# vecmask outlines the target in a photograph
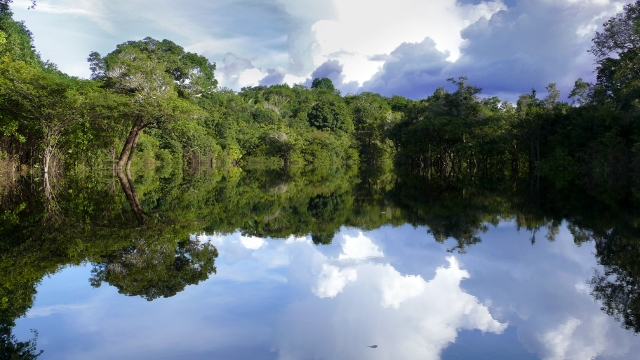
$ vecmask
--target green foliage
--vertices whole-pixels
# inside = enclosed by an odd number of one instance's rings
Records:
[[[378,94],[368,93],[361,93],[363,94],[350,96],[345,99],[352,110],[355,127],[355,137],[359,144],[359,152],[363,161],[369,165],[383,165],[390,161],[394,152],[393,143],[388,139],[387,135],[391,127],[395,125],[402,114],[392,111],[391,107],[388,103],[387,99]]]
[[[308,118],[309,124],[319,130],[330,131],[335,132],[339,130],[348,133],[353,132],[353,121],[346,105],[340,97],[329,96],[328,97],[322,98],[312,106],[307,116]]]
[[[158,96],[175,90],[183,97],[201,96],[211,92],[217,87],[217,82],[214,77],[215,64],[209,63],[207,59],[194,53],[185,52],[183,48],[168,40],[159,41],[148,37],[140,41],[129,41],[117,46],[115,50],[103,58],[97,52],[92,52],[89,57],[92,73],[92,79],[105,81],[107,87],[126,93],[134,93],[139,97]]]
[[[577,165],[576,161],[561,149],[557,149],[555,153],[544,160],[537,167],[537,173],[540,175],[545,176],[555,182],[557,187],[562,187],[570,184],[572,179],[575,177],[577,170]]]
[[[639,240],[637,227],[625,225],[614,227],[610,232],[593,234],[595,242],[598,260],[604,267],[604,273],[597,272],[588,282],[592,287],[593,298],[602,304],[602,310],[608,315],[621,322],[622,327],[635,333],[640,332],[640,285],[639,281],[640,269],[638,259],[638,250]]]
[[[572,99],[572,104],[580,106],[587,104],[590,100],[591,95],[590,93],[592,90],[590,84],[586,82],[581,78],[575,81],[574,87],[567,98]]]
[[[0,5],[0,57],[7,57],[16,61],[20,61],[32,66],[40,67],[43,65],[33,45],[32,33],[25,27],[24,23],[13,20],[11,11],[7,8]]]
[[[312,82],[311,89],[315,89],[320,91],[324,91],[330,93],[335,93],[339,94],[339,93],[335,88],[331,80],[327,78],[315,78]]]
[[[29,139],[25,136],[16,136],[19,142],[28,142],[33,146],[35,142],[41,147],[44,170],[48,170],[49,160],[58,148],[66,139],[71,140],[69,130],[81,123],[83,114],[82,110],[87,94],[93,88],[90,83],[66,76],[56,70],[33,67],[3,56],[0,60],[0,97],[4,100],[0,104],[0,117],[5,120],[0,123],[6,135],[18,135],[7,133],[7,128],[13,128],[15,132],[29,134]]]
[[[640,52],[640,40],[638,29],[640,22],[640,3],[634,2],[625,6],[622,12],[615,15],[604,23],[602,32],[596,32],[590,52],[597,57],[597,81],[592,95],[593,101],[601,105],[608,105],[627,112],[638,112],[640,105],[637,100],[640,92],[640,74],[636,66]]]
[[[245,88],[239,93],[223,90],[198,100],[197,104],[207,112],[203,126],[211,130],[211,134],[221,146],[223,156],[244,167],[259,168],[287,168],[305,166],[336,166],[348,162],[353,164],[357,157],[354,153],[354,144],[351,137],[338,127],[349,128],[350,114],[341,97],[334,95],[320,94],[301,86],[274,85],[270,87],[262,86]],[[338,109],[338,121],[330,120],[341,125],[323,135],[309,123],[313,106],[320,107],[324,106]]]
[[[514,112],[508,104],[502,103],[496,98],[478,99],[480,89],[467,83],[466,78],[462,77],[457,81],[450,79],[457,87],[456,92],[450,93],[443,88],[438,88],[429,98],[415,102],[402,101],[402,120],[396,122],[386,132],[398,152],[396,156],[397,164],[428,176],[456,176],[464,173],[487,174],[498,167],[503,172],[509,169],[505,163],[509,164],[514,148],[509,146],[517,140],[514,131]],[[398,103],[400,99],[392,99],[392,103]]]
[[[128,117],[130,131],[124,142],[117,164],[117,169],[130,168],[138,141],[144,129],[151,128],[160,129],[165,141],[164,147],[176,147],[176,141],[171,141],[172,136],[165,133],[167,129],[176,130],[173,135],[184,135],[181,139],[183,152],[192,155],[197,152],[199,157],[202,151],[217,150],[212,139],[203,139],[207,131],[199,128],[200,124],[194,123],[175,126],[171,129],[171,125],[184,120],[205,116],[202,110],[187,100],[211,94],[218,84],[214,77],[215,64],[210,64],[206,58],[192,53],[186,53],[183,48],[168,40],[158,41],[148,37],[140,41],[131,41],[118,45],[114,51],[104,57],[93,51],[88,58],[92,72],[92,79],[101,82],[104,87],[118,94],[123,94],[131,98]],[[196,140],[195,149],[186,142]]]

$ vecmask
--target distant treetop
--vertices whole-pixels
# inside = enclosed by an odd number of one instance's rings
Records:
[[[332,82],[329,78],[315,78],[312,83],[311,88],[312,89],[326,90],[327,91],[331,93],[336,93],[336,90]]]

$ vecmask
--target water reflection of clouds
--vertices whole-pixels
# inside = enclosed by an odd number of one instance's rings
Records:
[[[298,252],[290,265],[289,273],[313,272],[300,285],[309,287],[316,296],[289,307],[280,328],[282,335],[278,340],[281,358],[370,358],[375,355],[381,358],[411,358],[413,353],[418,358],[437,358],[440,351],[455,340],[459,329],[474,329],[501,333],[508,323],[518,328],[518,337],[527,349],[546,359],[582,359],[602,356],[629,357],[638,349],[638,341],[599,309],[599,305],[593,302],[585,281],[597,265],[591,243],[578,248],[564,227],[555,242],[539,241],[534,247],[527,244],[531,234],[524,231],[517,234],[514,223],[504,222],[483,236],[484,244],[479,244],[460,258],[466,270],[462,270],[457,258],[446,257],[449,265],[439,263],[434,279],[426,281],[434,265],[406,256],[415,253],[415,239],[405,236],[392,240],[387,228],[368,233],[369,237],[361,233],[349,235],[348,229],[334,240],[341,246],[339,255],[334,249],[312,248],[304,257]],[[417,275],[404,275],[380,257],[395,259],[405,271],[419,270]],[[444,257],[443,251],[434,249],[433,244],[427,244],[429,256]],[[388,344],[372,353],[365,343],[383,342]],[[424,315],[431,327],[420,327],[421,321],[417,314]],[[385,313],[389,309],[396,310],[391,321]],[[377,333],[375,329],[391,329],[392,334]],[[353,352],[347,349],[354,342],[366,347],[355,346]],[[406,355],[401,352],[399,347],[411,349]],[[325,330],[310,334],[308,328]],[[405,227],[400,230],[419,235]],[[395,230],[394,238],[403,232]],[[361,335],[354,338],[350,331]]]
[[[86,309],[92,306],[91,304],[72,304],[68,305],[65,304],[61,305],[41,306],[30,310],[28,315],[30,318],[45,317],[55,314],[65,313],[80,310]]]
[[[619,324],[602,312],[590,294],[590,288],[584,283],[598,266],[592,242],[576,247],[570,234],[564,226],[554,242],[543,240],[536,242],[534,246],[527,245],[531,233],[515,233],[514,228],[504,227],[489,232],[483,239],[483,244],[475,247],[464,256],[463,261],[471,276],[463,285],[464,289],[486,303],[491,300],[492,313],[499,319],[517,327],[519,339],[527,349],[544,359],[587,359],[599,357],[617,357],[636,358],[640,350],[638,339],[628,332],[620,328]]]
[[[493,319],[487,308],[480,304],[476,298],[460,290],[460,282],[468,274],[459,268],[455,258],[450,258],[450,267],[438,269],[433,280],[426,281],[419,276],[404,276],[388,264],[362,264],[357,267],[358,279],[345,288],[341,294],[329,300],[316,297],[308,298],[293,304],[287,308],[279,328],[278,347],[281,359],[319,358],[324,359],[437,359],[442,349],[456,339],[458,328],[477,329],[499,333],[507,326]],[[373,352],[367,345],[379,345]]]
[[[545,359],[582,359],[596,357],[632,357],[639,351],[638,340],[603,313],[592,299],[585,281],[597,266],[591,243],[577,248],[565,227],[554,242],[540,241],[531,247],[527,232],[517,233],[514,225],[491,228],[483,237],[483,242],[474,246],[464,256],[446,253],[451,244],[438,244],[421,228],[387,227],[365,233],[343,228],[330,246],[315,246],[309,238],[264,239],[233,234],[200,237],[217,245],[220,255],[216,262],[219,273],[203,284],[189,287],[174,297],[149,303],[141,299],[122,297],[113,288],[89,289],[86,270],[77,279],[57,280],[78,271],[71,269],[45,280],[29,318],[19,321],[22,329],[37,328],[48,355],[62,358],[132,358],[161,355],[167,358],[267,358],[292,359],[307,358],[330,359],[436,359],[455,342],[462,331],[471,330],[500,334],[509,326],[517,328],[518,340],[530,351]],[[47,283],[58,282],[58,286],[77,281],[74,293],[55,291]],[[69,339],[88,346],[70,345]],[[376,350],[366,346],[377,344]]]
[[[355,282],[357,279],[357,270],[352,268],[343,269],[327,264],[323,264],[322,269],[318,277],[317,284],[313,289],[313,293],[322,298],[333,298],[343,291],[344,287],[350,282]]]
[[[334,249],[318,247],[309,242],[298,243],[298,248],[291,248],[289,242],[269,242],[267,246],[256,251],[251,258],[259,258],[258,253],[270,247],[280,249],[279,253],[290,253],[289,262],[290,285],[298,287],[301,292],[310,292],[316,296],[301,295],[298,300],[287,306],[278,328],[279,335],[275,341],[281,359],[317,358],[346,359],[391,358],[413,359],[438,358],[442,349],[455,340],[459,328],[500,333],[508,326],[493,319],[487,307],[479,303],[477,298],[462,291],[459,283],[470,275],[461,269],[455,257],[447,257],[448,266],[438,267],[432,280],[427,281],[420,275],[403,275],[384,259],[384,253],[371,237],[359,232],[353,235],[344,233],[334,239]],[[239,241],[232,237],[224,240],[216,239],[223,262],[227,246],[236,247]],[[375,352],[366,345],[379,344]],[[337,244],[341,251],[335,254]]]
[[[379,249],[379,247],[373,243],[371,239],[367,237],[360,231],[357,236],[353,237],[346,234],[343,235],[342,252],[339,256],[340,260],[350,259],[361,260],[370,258],[383,257],[384,255]]]
[[[343,291],[344,287],[349,283],[357,281],[358,275],[358,270],[354,265],[372,258],[382,258],[384,255],[375,244],[360,231],[358,235],[353,237],[346,234],[342,236],[342,251],[338,256],[336,260],[323,255],[321,258],[322,265],[320,270],[313,271],[318,274],[315,286],[312,287],[313,293],[321,298],[333,298]]]

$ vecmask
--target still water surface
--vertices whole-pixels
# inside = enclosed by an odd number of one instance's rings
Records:
[[[5,345],[35,338],[30,330],[37,330],[36,351],[45,350],[40,359],[559,359],[639,359],[640,299],[640,224],[636,206],[612,192],[593,192],[535,182],[494,181],[459,184],[388,176],[363,177],[355,172],[273,176],[249,172],[167,176],[152,174],[93,180],[80,177],[59,180],[53,196],[44,196],[29,182],[0,196],[4,221],[0,227],[0,289],[3,299],[0,316]]]
[[[239,233],[223,236],[198,236],[198,241],[209,241],[218,248],[217,273],[198,285],[189,286],[177,295],[152,301],[119,295],[116,288],[106,285],[94,290],[89,284],[91,266],[68,268],[42,282],[34,305],[26,317],[17,321],[16,334],[27,339],[31,328],[39,331],[38,347],[45,350],[43,359],[178,359],[460,359],[538,358],[561,359],[616,358],[638,359],[640,340],[603,312],[590,294],[591,289],[587,282],[600,267],[595,259],[593,242],[576,246],[571,235],[563,225],[555,240],[530,243],[530,234],[517,230],[514,223],[503,222],[483,235],[482,242],[463,254],[448,252],[454,242],[437,243],[424,227],[386,227],[364,232],[354,228],[342,228],[330,245],[315,246],[307,236],[275,239],[244,236]]]

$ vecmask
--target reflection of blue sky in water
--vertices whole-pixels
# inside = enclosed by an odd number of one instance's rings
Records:
[[[505,223],[483,235],[483,243],[475,245],[464,255],[446,253],[452,244],[437,244],[424,228],[388,227],[364,233],[351,229],[343,229],[330,246],[315,246],[307,239],[268,240],[234,235],[208,237],[219,249],[218,274],[197,286],[191,286],[172,298],[153,301],[119,295],[113,287],[91,288],[88,283],[90,268],[70,268],[42,282],[34,307],[26,318],[18,321],[17,335],[21,338],[27,338],[31,327],[40,332],[38,346],[45,350],[43,358],[86,359],[136,358],[355,359],[423,359],[454,358],[483,352],[510,358],[531,352],[548,359],[586,359],[598,356],[632,358],[640,351],[640,340],[602,312],[589,294],[589,288],[585,283],[597,265],[592,244],[577,247],[566,229],[562,229],[555,242],[539,241],[532,247],[528,241],[529,234],[516,232],[515,226]]]

